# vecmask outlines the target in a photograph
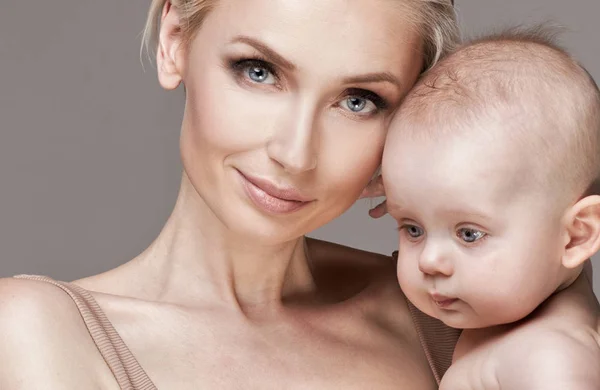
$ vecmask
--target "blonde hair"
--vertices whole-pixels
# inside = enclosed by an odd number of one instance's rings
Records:
[[[421,33],[423,41],[423,59],[424,63],[423,70],[427,70],[446,54],[454,50],[460,42],[460,35],[453,4],[451,0],[403,0],[410,6],[414,6],[417,17],[417,26]],[[183,40],[186,45],[191,41],[206,17],[215,6],[219,0],[170,0],[171,4],[179,9],[181,21],[181,31]],[[152,0],[143,34],[142,52],[145,50],[150,58],[157,47],[161,16],[163,8],[168,0]]]

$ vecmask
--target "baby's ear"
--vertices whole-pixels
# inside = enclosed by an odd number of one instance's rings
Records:
[[[570,269],[580,266],[600,249],[600,196],[596,195],[592,195],[582,199],[572,206],[565,216],[565,227],[567,236],[565,250],[563,254],[562,261],[563,266]]]

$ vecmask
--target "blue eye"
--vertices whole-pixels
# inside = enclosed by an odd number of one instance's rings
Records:
[[[275,85],[278,81],[278,77],[273,65],[265,61],[258,59],[242,59],[238,60],[233,60],[229,62],[229,66],[235,74],[235,77],[247,83],[254,84]]]
[[[273,84],[265,82],[269,79],[270,75],[272,78],[272,76],[269,70],[263,67],[252,66],[247,68],[247,74],[250,79],[255,82],[260,83]]]
[[[360,112],[366,107],[369,102],[368,100],[360,97],[350,97],[346,99],[346,105],[351,111],[356,112]]]
[[[370,91],[357,88],[352,88],[346,91],[346,96],[340,104],[341,108],[355,114],[367,117],[377,113],[381,110],[387,109],[387,103],[378,95]]]
[[[470,228],[462,228],[457,230],[457,235],[460,239],[464,241],[464,242],[471,243],[475,242],[485,237],[486,235],[487,234],[479,230]]]
[[[354,113],[363,116],[369,116],[378,112],[379,110],[374,102],[367,98],[360,97],[354,96],[350,96],[344,100],[342,107]]]
[[[400,229],[404,229],[410,238],[415,239],[420,237],[424,234],[424,230],[421,228],[415,225],[403,225]]]

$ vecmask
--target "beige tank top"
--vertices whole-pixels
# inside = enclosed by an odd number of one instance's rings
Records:
[[[75,303],[90,334],[100,353],[113,374],[121,390],[156,390],[156,387],[114,328],[98,304],[88,291],[74,284],[56,281],[46,276],[20,275],[14,278],[27,279],[49,283],[63,290]],[[441,378],[451,363],[452,354],[460,333],[458,330],[449,328],[439,321],[422,313],[408,301],[409,308],[413,319],[422,345],[434,376],[439,385]]]

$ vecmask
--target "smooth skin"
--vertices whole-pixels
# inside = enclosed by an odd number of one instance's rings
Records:
[[[597,251],[600,244],[600,196],[588,196],[568,208],[548,194],[548,189],[519,180],[533,171],[523,154],[514,156],[515,143],[498,137],[487,143],[471,133],[466,137],[449,137],[442,142],[432,137],[430,141],[412,140],[394,133],[385,148],[383,177],[386,183],[389,213],[397,220],[399,228],[398,278],[405,294],[419,309],[453,327],[464,329],[457,344],[452,365],[441,381],[440,390],[561,389],[596,390],[600,381],[600,306],[582,269],[587,259]],[[489,130],[493,124],[487,119],[476,128]]]
[[[397,105],[414,83],[421,69],[418,34],[405,22],[399,3],[385,0],[300,0],[221,0],[187,48],[180,42],[178,9],[168,5],[164,8],[157,58],[158,80],[166,90],[185,84],[186,103],[181,136],[181,152],[184,170],[180,194],[171,217],[155,242],[137,258],[112,271],[74,282],[90,291],[159,389],[436,389],[435,384],[396,278],[394,265],[390,258],[304,238],[305,234],[339,216],[356,201],[380,163],[387,126]],[[60,290],[39,282],[9,279],[0,282],[0,389],[117,389],[117,384],[92,341],[72,301]],[[282,187],[294,187],[310,200],[304,207],[289,213],[272,213],[252,201],[244,190],[242,173]]]
[[[597,148],[588,153],[563,145],[576,144],[576,134],[551,117],[536,114],[555,112],[557,117],[573,118],[566,123],[582,123],[577,131],[587,135],[588,144],[594,145],[597,126],[585,124],[584,116],[554,102],[573,101],[572,96],[589,94],[579,106],[597,105],[595,86],[591,84],[582,70],[563,66],[565,59],[537,43],[489,40],[459,50],[421,80],[390,126],[383,159],[382,172],[386,187],[388,212],[397,221],[399,233],[398,278],[404,293],[416,307],[449,326],[463,330],[456,346],[452,365],[441,380],[440,390],[532,390],[597,390],[600,383],[600,308],[583,271],[590,258],[600,250],[600,196],[589,189],[594,173],[576,183],[569,175],[573,165],[593,164]],[[506,91],[497,85],[516,85],[522,83],[527,86],[502,95],[494,91]],[[497,97],[501,103],[477,106],[480,96]],[[545,144],[557,145],[555,156],[541,157]],[[554,78],[560,82],[551,85],[552,97],[540,87]],[[477,62],[475,54],[460,55],[469,50],[485,56],[485,62]],[[428,106],[420,106],[422,96],[429,96]],[[569,174],[561,175],[562,164],[569,167]],[[582,77],[586,87],[573,87]],[[436,117],[433,110],[445,113],[445,118]],[[424,107],[417,116],[411,107]],[[567,159],[577,162],[568,166]]]
[[[302,237],[342,213],[358,198],[380,161],[386,129],[396,107],[415,81],[421,67],[416,34],[402,21],[403,13],[394,0],[244,0],[221,0],[187,49],[181,47],[177,34],[177,9],[165,7],[158,56],[159,82],[167,89],[186,84],[186,108],[182,126],[181,149],[184,171],[180,195],[171,218],[155,242],[141,255],[118,269],[75,282],[90,291],[159,389],[433,389],[437,388],[421,347],[390,258]],[[116,382],[90,338],[72,301],[61,291],[49,285],[31,281],[8,279],[0,281],[0,389],[118,389]],[[303,190],[312,202],[294,213],[274,215],[255,205],[242,190],[238,170]],[[238,63],[234,73],[228,63],[258,56],[274,66],[266,70],[263,63]],[[279,55],[267,55],[239,37],[251,37]],[[367,194],[379,193],[371,186]]]

